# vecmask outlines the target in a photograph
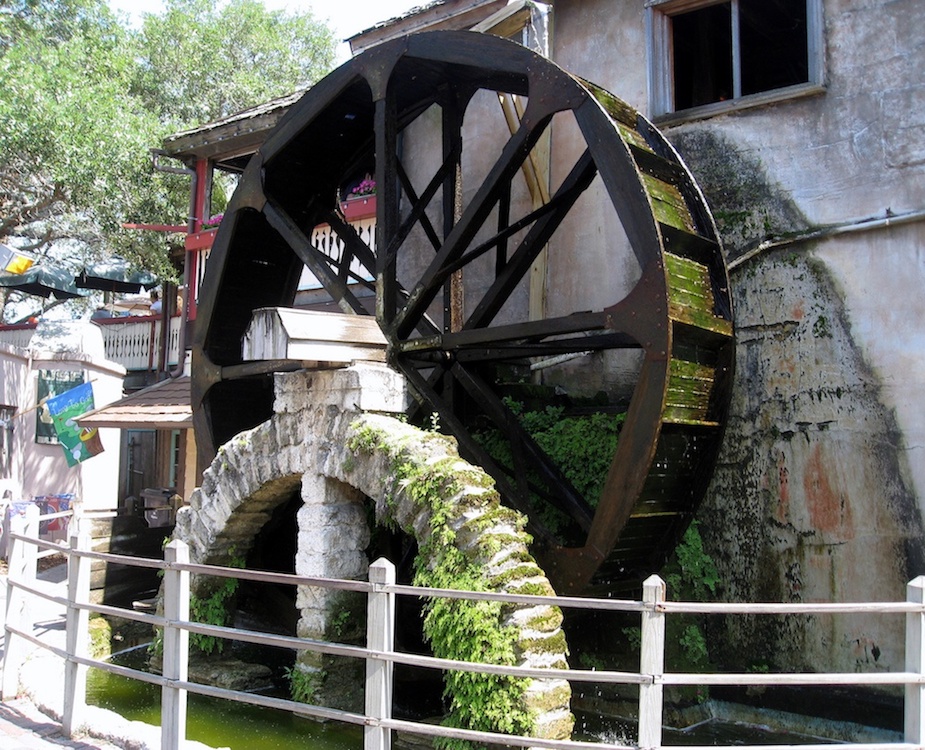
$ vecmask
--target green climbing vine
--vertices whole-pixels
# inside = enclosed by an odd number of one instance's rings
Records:
[[[209,625],[227,626],[232,624],[232,603],[240,582],[234,578],[216,578],[203,585],[203,590],[209,590],[208,594],[199,595],[193,594],[190,598],[190,614],[191,620]],[[196,633],[190,633],[190,645],[205,654],[222,653],[227,641],[219,637]],[[244,567],[244,560],[236,558],[230,563],[231,567]]]
[[[416,506],[429,509],[428,528],[419,541],[419,554],[415,561],[414,583],[420,586],[480,591],[489,590],[483,569],[457,547],[457,532],[450,523],[454,501],[460,503],[459,460],[454,455],[427,465],[418,465],[408,461],[400,443],[368,424],[355,426],[355,434],[348,446],[353,450],[384,451],[389,458],[392,472],[398,481],[398,491],[407,493]],[[437,657],[511,665],[516,663],[518,629],[502,626],[502,607],[500,603],[434,598],[425,605],[424,633]],[[446,673],[444,694],[449,703],[448,725],[478,730],[526,734],[532,729],[534,718],[524,705],[528,681],[524,679],[456,671]],[[521,531],[523,519],[497,503],[497,494],[492,489],[491,508],[479,520],[479,524],[490,524],[503,519]],[[444,750],[461,750],[472,747],[472,743],[458,740],[439,740],[438,747]],[[444,436],[428,432],[426,440],[447,440]],[[486,505],[486,495],[479,495],[478,503]],[[394,513],[394,496],[388,504],[389,511]]]
[[[715,596],[720,578],[714,561],[704,548],[697,520],[691,523],[662,572],[670,598],[691,601],[706,601]],[[710,666],[710,659],[705,632],[705,617],[692,615],[676,615],[667,619],[666,642],[668,646],[667,659],[681,671],[707,671]],[[704,688],[688,689],[686,697],[699,701],[707,697]]]

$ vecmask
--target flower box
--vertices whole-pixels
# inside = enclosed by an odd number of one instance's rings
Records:
[[[375,194],[372,195],[351,197],[341,203],[341,209],[348,222],[366,218],[375,217],[377,203]]]
[[[219,229],[213,228],[190,234],[185,238],[185,247],[187,251],[202,250],[211,248],[216,234]]]

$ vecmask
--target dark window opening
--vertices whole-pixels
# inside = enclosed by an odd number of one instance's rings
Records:
[[[746,95],[807,82],[809,78],[809,70],[807,40],[807,17],[805,0],[740,0],[740,32],[742,83],[742,94]]]
[[[729,0],[674,14],[669,13],[671,36],[673,95],[673,110],[680,110],[733,99],[743,96],[810,82],[807,0]]]
[[[733,86],[731,8],[729,2],[674,16],[672,20],[675,93],[675,109],[683,109],[733,98]]]

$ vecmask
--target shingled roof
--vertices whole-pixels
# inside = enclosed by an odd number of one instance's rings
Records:
[[[82,427],[96,428],[100,427],[160,429],[182,429],[192,427],[192,419],[190,393],[190,377],[185,375],[175,379],[170,378],[136,392],[116,402],[86,413],[75,421]]]

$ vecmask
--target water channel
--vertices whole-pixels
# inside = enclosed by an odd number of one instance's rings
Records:
[[[231,701],[189,694],[187,737],[210,746],[235,750],[303,750],[307,747],[317,750],[355,750],[362,747],[362,728],[335,722],[318,722],[283,711],[253,706]],[[130,720],[159,725],[161,692],[158,686],[95,669],[89,669],[87,699],[90,704],[111,710]],[[816,738],[771,730],[767,728],[726,722],[709,721],[686,730],[666,730],[664,740],[667,745],[698,745],[797,744],[819,742]],[[576,739],[635,745],[635,725],[595,716],[578,715]],[[114,660],[124,666],[143,670],[147,652],[141,648],[125,652]]]

